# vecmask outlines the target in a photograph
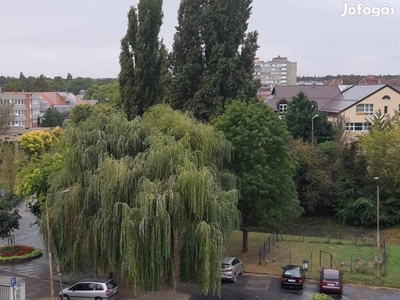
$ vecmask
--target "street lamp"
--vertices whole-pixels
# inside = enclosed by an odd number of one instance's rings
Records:
[[[318,114],[317,114],[313,116],[312,119],[312,148],[314,145],[314,119],[318,117]]]
[[[69,192],[69,189],[65,189],[58,192],[47,195],[45,204],[46,206],[46,217],[47,237],[47,249],[49,262],[50,280],[51,296],[53,300],[54,298],[53,275],[52,262],[52,255],[50,237],[51,239],[50,225],[49,218],[48,205],[48,201],[51,196],[67,193]]]
[[[380,235],[380,226],[379,228],[380,219],[379,221],[380,216],[380,212],[379,208],[380,204],[379,199],[379,177],[375,177],[374,179],[376,180],[377,184],[377,277],[379,280],[380,276]]]

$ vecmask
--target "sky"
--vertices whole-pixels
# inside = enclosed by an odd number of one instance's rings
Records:
[[[382,75],[391,74],[395,75],[400,74],[400,41],[397,29],[400,25],[400,1],[368,0],[360,1],[360,15],[344,14],[345,6],[350,7],[353,2],[337,0],[253,0],[253,8],[248,30],[257,30],[259,35],[257,56],[262,60],[267,61],[279,55],[287,57],[291,61],[297,62],[298,76],[318,76],[343,74]],[[2,2],[0,13],[0,75],[18,77],[21,71],[26,76],[38,76],[43,73],[46,77],[62,76],[64,79],[69,71],[74,77],[109,78],[117,78],[120,68],[119,64],[120,40],[125,34],[127,27],[127,16],[130,6],[138,4],[138,0],[62,0],[15,0]],[[160,35],[169,50],[171,49],[180,0],[163,0],[164,19]],[[395,10],[393,15],[367,16],[368,11],[386,12],[382,9],[386,3]]]

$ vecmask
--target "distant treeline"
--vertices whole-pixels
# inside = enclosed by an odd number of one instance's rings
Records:
[[[343,80],[343,84],[347,85],[348,84],[357,84],[363,79],[367,77],[369,75],[353,75],[355,74],[347,75],[343,75],[339,74],[335,76],[334,75],[318,76],[299,76],[297,77],[297,81],[318,81],[322,82],[329,81],[335,79],[339,79]],[[389,79],[400,78],[400,75],[375,75],[377,78],[382,79]]]
[[[20,92],[24,91],[35,92],[54,92],[67,91],[78,95],[81,90],[86,90],[95,85],[99,86],[111,83],[117,80],[112,78],[98,79],[78,77],[74,78],[69,72],[66,78],[62,78],[60,75],[53,78],[49,78],[43,75],[36,77],[30,76],[26,78],[21,71],[19,78],[0,76],[0,86],[3,92]]]

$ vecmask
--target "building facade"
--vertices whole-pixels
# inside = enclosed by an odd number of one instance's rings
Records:
[[[266,91],[272,90],[275,85],[297,85],[297,62],[292,62],[288,61],[287,57],[278,56],[272,59],[272,61],[262,61],[258,58],[255,59],[254,74],[254,78],[261,80],[261,90]]]
[[[5,92],[1,94],[0,104],[9,104],[13,105],[11,113],[16,117],[10,126],[15,127],[22,127],[33,128],[39,126],[40,102],[40,96],[39,94],[24,92]]]

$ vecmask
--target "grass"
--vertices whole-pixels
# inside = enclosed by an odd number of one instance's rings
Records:
[[[346,284],[351,283],[400,288],[400,268],[397,267],[400,263],[400,245],[387,245],[388,256],[386,276],[381,276],[380,280],[376,279],[375,259],[376,251],[375,246],[360,245],[360,240],[356,246],[354,240],[331,239],[322,237],[306,237],[304,243],[302,237],[289,235],[283,235],[283,240],[279,239],[272,248],[271,252],[266,254],[265,261],[260,266],[259,261],[259,249],[268,238],[269,234],[265,233],[249,232],[249,253],[242,253],[242,232],[236,231],[233,235],[231,242],[227,248],[227,255],[237,257],[243,261],[246,272],[255,273],[260,273],[280,276],[282,271],[282,267],[287,264],[296,264],[301,265],[304,259],[309,260],[309,269],[306,276],[312,279],[318,279],[320,267],[330,267],[331,262],[330,255],[332,253],[332,267],[341,269],[344,273],[344,280]],[[397,235],[389,233],[387,238],[392,242],[397,241]],[[400,230],[392,230],[396,234]],[[320,250],[322,251],[320,259]]]

